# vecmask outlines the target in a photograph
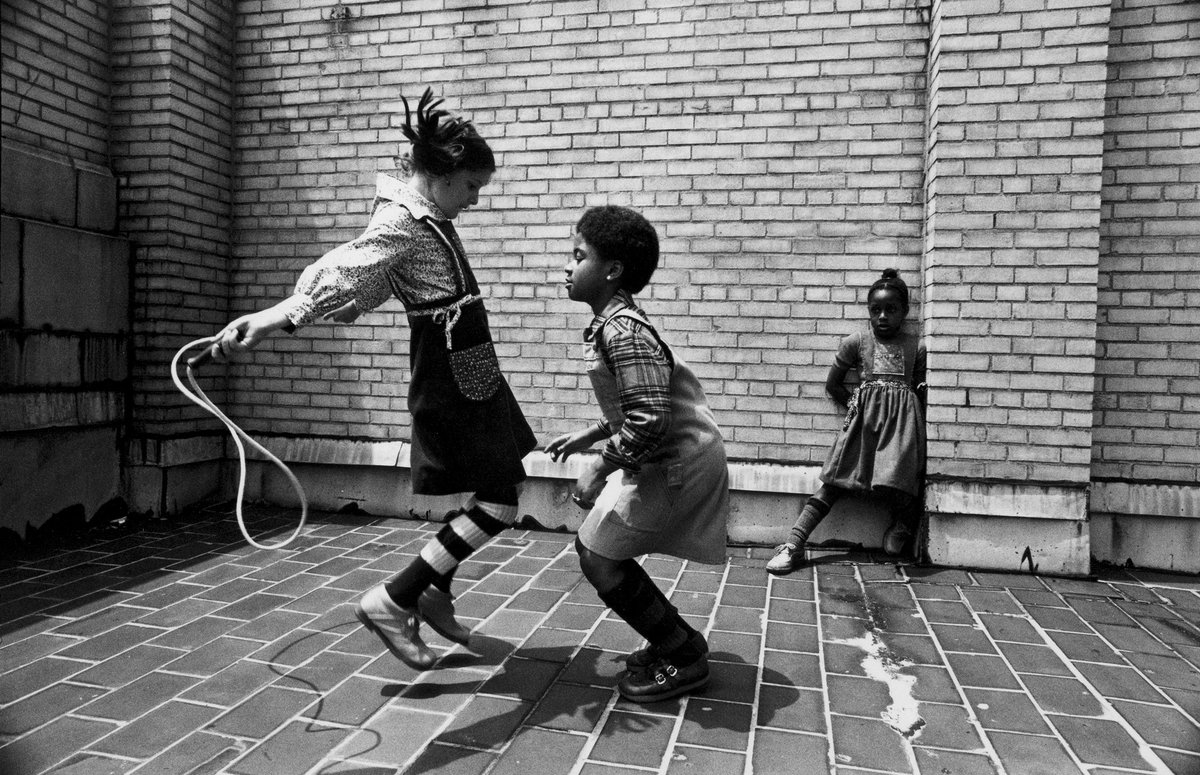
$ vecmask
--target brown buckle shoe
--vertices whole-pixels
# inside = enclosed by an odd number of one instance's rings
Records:
[[[710,677],[707,656],[702,656],[686,666],[677,666],[670,659],[664,658],[658,660],[643,671],[627,671],[618,682],[618,690],[622,697],[629,701],[642,704],[666,700],[683,694],[702,690],[708,685]]]

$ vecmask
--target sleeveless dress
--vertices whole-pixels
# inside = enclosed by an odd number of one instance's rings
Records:
[[[858,370],[862,381],[851,397],[843,426],[833,445],[820,475],[822,482],[853,491],[886,493],[891,490],[919,497],[925,465],[926,434],[922,407],[914,389],[916,384],[924,381],[925,353],[915,334],[906,327],[892,340],[878,340],[868,325],[867,330],[847,337],[839,347],[837,362],[840,367]]]
[[[499,368],[479,287],[451,221],[405,182],[381,172],[370,224],[361,236],[332,250],[303,271],[292,297],[284,302],[284,310],[293,325],[301,325],[352,300],[362,312],[375,308],[393,296],[403,301],[411,333],[410,352],[411,375],[407,403],[411,416],[411,480],[414,493],[440,495],[491,490],[515,485],[526,479],[522,458],[536,447],[536,439]]]
[[[604,323],[618,316],[629,316],[646,326],[672,362],[670,382],[671,427],[659,451],[634,474],[623,469],[611,475],[577,534],[584,547],[608,559],[621,560],[656,552],[703,563],[718,564],[725,563],[729,506],[729,474],[722,437],[698,379],[684,361],[674,355],[645,318],[629,308],[620,309]],[[603,324],[587,350],[587,370],[601,411],[615,434],[624,422],[616,379],[601,355]]]

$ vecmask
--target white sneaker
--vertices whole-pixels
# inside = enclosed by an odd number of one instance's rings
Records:
[[[436,655],[423,641],[419,634],[419,618],[416,610],[402,608],[391,599],[381,583],[368,591],[355,606],[355,614],[364,627],[378,635],[390,652],[408,665],[419,670],[429,669],[436,662]]]
[[[789,542],[776,547],[776,553],[766,565],[766,570],[770,573],[776,575],[785,575],[797,569],[803,564],[804,556],[804,548]]]

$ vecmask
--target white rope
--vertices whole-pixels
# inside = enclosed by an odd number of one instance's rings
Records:
[[[292,471],[278,458],[248,435],[230,419],[209,399],[196,382],[191,363],[186,366],[188,381],[193,390],[188,390],[180,380],[178,362],[185,352],[199,345],[209,346],[218,340],[216,336],[192,341],[181,348],[172,359],[171,373],[174,383],[183,395],[219,419],[229,431],[237,448],[239,457],[239,480],[236,505],[237,522],[243,536],[250,545],[262,549],[282,549],[297,538],[305,526],[308,512],[308,504],[302,487]],[[247,460],[243,440],[278,466],[289,479],[301,502],[301,516],[295,531],[287,538],[275,544],[263,544],[255,541],[250,535],[246,527],[243,511],[243,504],[247,472]]]

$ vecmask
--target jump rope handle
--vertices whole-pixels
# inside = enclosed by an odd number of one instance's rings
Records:
[[[187,363],[188,369],[197,369],[207,365],[213,361],[213,356],[211,352],[211,348],[207,348],[199,354],[188,359]]]

